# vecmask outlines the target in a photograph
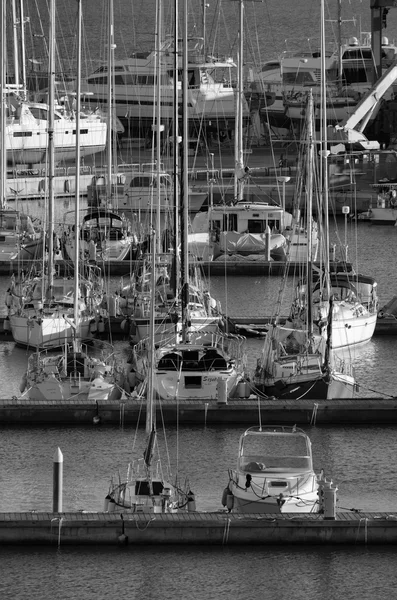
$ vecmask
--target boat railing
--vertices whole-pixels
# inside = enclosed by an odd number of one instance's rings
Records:
[[[23,178],[40,177],[44,177],[48,174],[48,170],[45,168],[39,168],[31,169],[25,168],[27,169],[17,169],[7,170],[7,178]],[[76,174],[76,167],[56,167],[54,170],[54,176],[57,177],[72,176]],[[92,173],[92,167],[88,165],[80,166],[80,175],[86,175]]]

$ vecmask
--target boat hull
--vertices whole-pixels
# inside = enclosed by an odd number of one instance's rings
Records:
[[[305,494],[299,494],[299,498],[287,498],[282,504],[277,496],[269,497],[259,500],[257,496],[251,492],[244,490],[238,490],[234,485],[231,489],[233,497],[233,513],[253,514],[306,514],[318,512],[318,496],[316,491]]]
[[[40,319],[18,315],[10,315],[10,324],[13,338],[16,344],[32,348],[60,348],[67,342],[71,342],[74,336],[74,332],[73,328],[67,320],[61,316],[53,318],[46,318]],[[78,338],[85,340],[93,338],[90,329],[92,318],[88,318],[80,317],[79,330]]]
[[[270,382],[263,384],[256,382],[256,387],[260,389],[266,395],[285,400],[321,400],[349,398],[354,398],[356,388],[354,380],[351,376],[341,374],[337,374],[328,378],[324,376],[311,379],[304,375],[292,377],[288,380],[281,380]]]
[[[154,380],[154,390],[158,398],[165,400],[178,399],[178,401],[191,399],[208,400],[215,400],[227,402],[227,398],[235,396],[237,392],[239,382],[241,381],[241,373],[233,368],[221,372],[197,371],[171,371],[167,372],[158,370],[155,371]]]

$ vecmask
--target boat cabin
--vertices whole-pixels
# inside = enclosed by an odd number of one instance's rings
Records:
[[[238,471],[249,472],[258,472],[265,471],[289,473],[307,471],[311,471],[313,467],[312,462],[311,442],[306,434],[297,427],[272,427],[250,428],[240,438],[237,466]]]
[[[214,232],[218,233],[227,232],[231,232],[257,234],[264,234],[267,228],[280,231],[284,229],[284,210],[278,207],[266,204],[261,204],[239,203],[233,206],[214,207],[209,211],[210,229]]]

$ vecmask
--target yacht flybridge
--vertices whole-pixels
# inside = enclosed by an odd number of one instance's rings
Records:
[[[151,130],[154,106],[156,101],[157,71],[160,71],[160,93],[161,115],[163,122],[172,120],[174,108],[174,61],[175,47],[173,38],[169,37],[162,42],[160,50],[160,63],[158,68],[156,52],[136,52],[131,56],[114,62],[113,78],[116,115],[129,130],[143,135]],[[203,38],[191,37],[188,41],[188,114],[190,131],[195,131],[194,123],[212,131],[226,130],[230,131],[234,128],[236,92],[232,84],[232,70],[237,67],[231,58],[208,57],[203,54]],[[103,106],[107,104],[108,75],[108,64],[103,64],[86,78],[82,85],[82,90],[88,94],[84,100],[92,106]],[[178,70],[178,89],[181,90],[182,68],[182,50],[178,47],[180,59]],[[245,101],[243,116],[247,121],[249,117],[248,106]],[[179,102],[181,109],[182,101],[180,92]]]

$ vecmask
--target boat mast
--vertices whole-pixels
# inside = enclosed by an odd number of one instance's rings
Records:
[[[237,63],[237,82],[236,105],[235,146],[235,166],[234,189],[234,196],[237,201],[243,200],[243,185],[244,169],[243,146],[243,117],[242,113],[243,103],[243,37],[244,15],[244,0],[239,0],[239,28],[238,37],[239,41]]]
[[[308,258],[307,271],[307,305],[308,311],[307,318],[308,336],[309,344],[312,345],[313,331],[312,298],[313,272],[312,265],[312,239],[313,185],[314,146],[313,133],[313,94],[311,88],[308,95],[307,125],[308,135],[307,172],[307,237]]]
[[[6,3],[4,0],[1,4],[1,29],[0,52],[0,81],[1,95],[0,99],[1,103],[0,122],[1,131],[0,150],[1,189],[0,207],[3,211],[6,207],[6,155],[7,151],[6,146],[6,108],[5,104],[6,98]]]
[[[150,242],[152,266],[150,279],[151,281],[150,317],[149,326],[149,344],[148,367],[147,390],[146,424],[146,433],[151,434],[154,425],[153,414],[153,401],[154,387],[153,383],[155,362],[155,312],[156,290],[156,271],[155,267],[156,259],[156,247],[157,243],[156,238],[156,231],[153,227],[151,234],[151,238]]]
[[[325,60],[325,17],[324,0],[321,0],[321,13],[320,17],[321,27],[321,83],[322,133],[322,192],[323,220],[324,225],[323,230],[324,265],[326,276],[326,284],[327,286],[326,295],[329,299],[330,284],[329,279],[329,221],[328,174],[328,163],[327,159],[328,155],[327,142],[327,121],[326,98],[326,83]]]
[[[156,92],[155,115],[156,147],[156,174],[157,180],[156,197],[157,201],[156,220],[156,229],[159,234],[157,237],[157,252],[161,254],[161,241],[162,241],[160,233],[161,229],[161,179],[160,175],[161,155],[161,133],[164,128],[161,124],[161,58],[160,54],[161,50],[161,37],[162,15],[162,0],[157,0],[156,36],[156,67],[155,71],[156,75]],[[152,269],[156,270],[156,265],[154,262]]]
[[[173,113],[174,122],[173,129],[173,167],[174,171],[173,176],[174,184],[173,189],[174,211],[174,254],[173,258],[174,264],[172,271],[171,285],[174,293],[175,298],[179,289],[180,280],[179,273],[179,246],[180,242],[179,229],[179,193],[180,189],[179,172],[179,150],[180,146],[179,127],[179,92],[178,88],[179,74],[179,56],[178,27],[179,11],[178,0],[174,0],[174,72],[173,77],[174,87],[173,102],[174,100]]]
[[[55,164],[54,127],[55,89],[55,37],[56,33],[55,22],[55,0],[51,0],[50,7],[49,49],[49,92],[48,127],[48,188],[49,192],[48,203],[48,261],[47,265],[48,271],[48,279],[47,298],[51,301],[53,281],[54,255],[54,241],[53,237],[54,229],[54,186]]]
[[[19,74],[20,76],[19,67],[19,56],[18,47],[17,24],[17,20],[16,5],[15,0],[12,0],[12,13],[13,35],[13,39],[14,61],[14,76],[16,89],[19,93]]]
[[[74,281],[74,314],[75,336],[74,335],[75,344],[77,344],[79,313],[79,271],[80,249],[80,231],[79,222],[80,200],[80,119],[81,97],[81,35],[82,7],[81,0],[77,0],[78,4],[77,59],[76,104],[76,138],[75,159],[76,163],[75,180],[75,218],[74,222],[75,230]]]
[[[203,43],[203,47],[204,63],[206,60],[206,13],[207,9],[210,5],[206,3],[206,0],[202,0],[202,31]]]
[[[113,143],[113,107],[112,103],[113,97],[114,60],[114,51],[115,47],[114,42],[113,7],[113,0],[108,0],[108,41],[107,64],[108,73],[107,90],[107,104],[108,108],[107,115],[108,146],[107,153],[107,204],[111,202],[112,194],[112,179]]]
[[[20,20],[21,34],[21,72],[22,80],[21,82],[23,98],[26,99],[27,95],[27,89],[26,66],[26,60],[25,37],[25,21],[28,21],[29,19],[25,19],[24,12],[24,0],[20,0],[19,9]]]
[[[188,317],[189,287],[188,241],[188,179],[187,175],[188,167],[188,141],[189,139],[187,98],[188,86],[188,16],[187,1],[185,0],[184,5],[182,55],[183,53],[182,84],[182,113],[183,117],[181,174],[181,203],[180,207],[181,211],[181,263],[182,285],[181,295],[182,313],[182,341],[186,342],[188,338],[188,329],[187,325]]]

